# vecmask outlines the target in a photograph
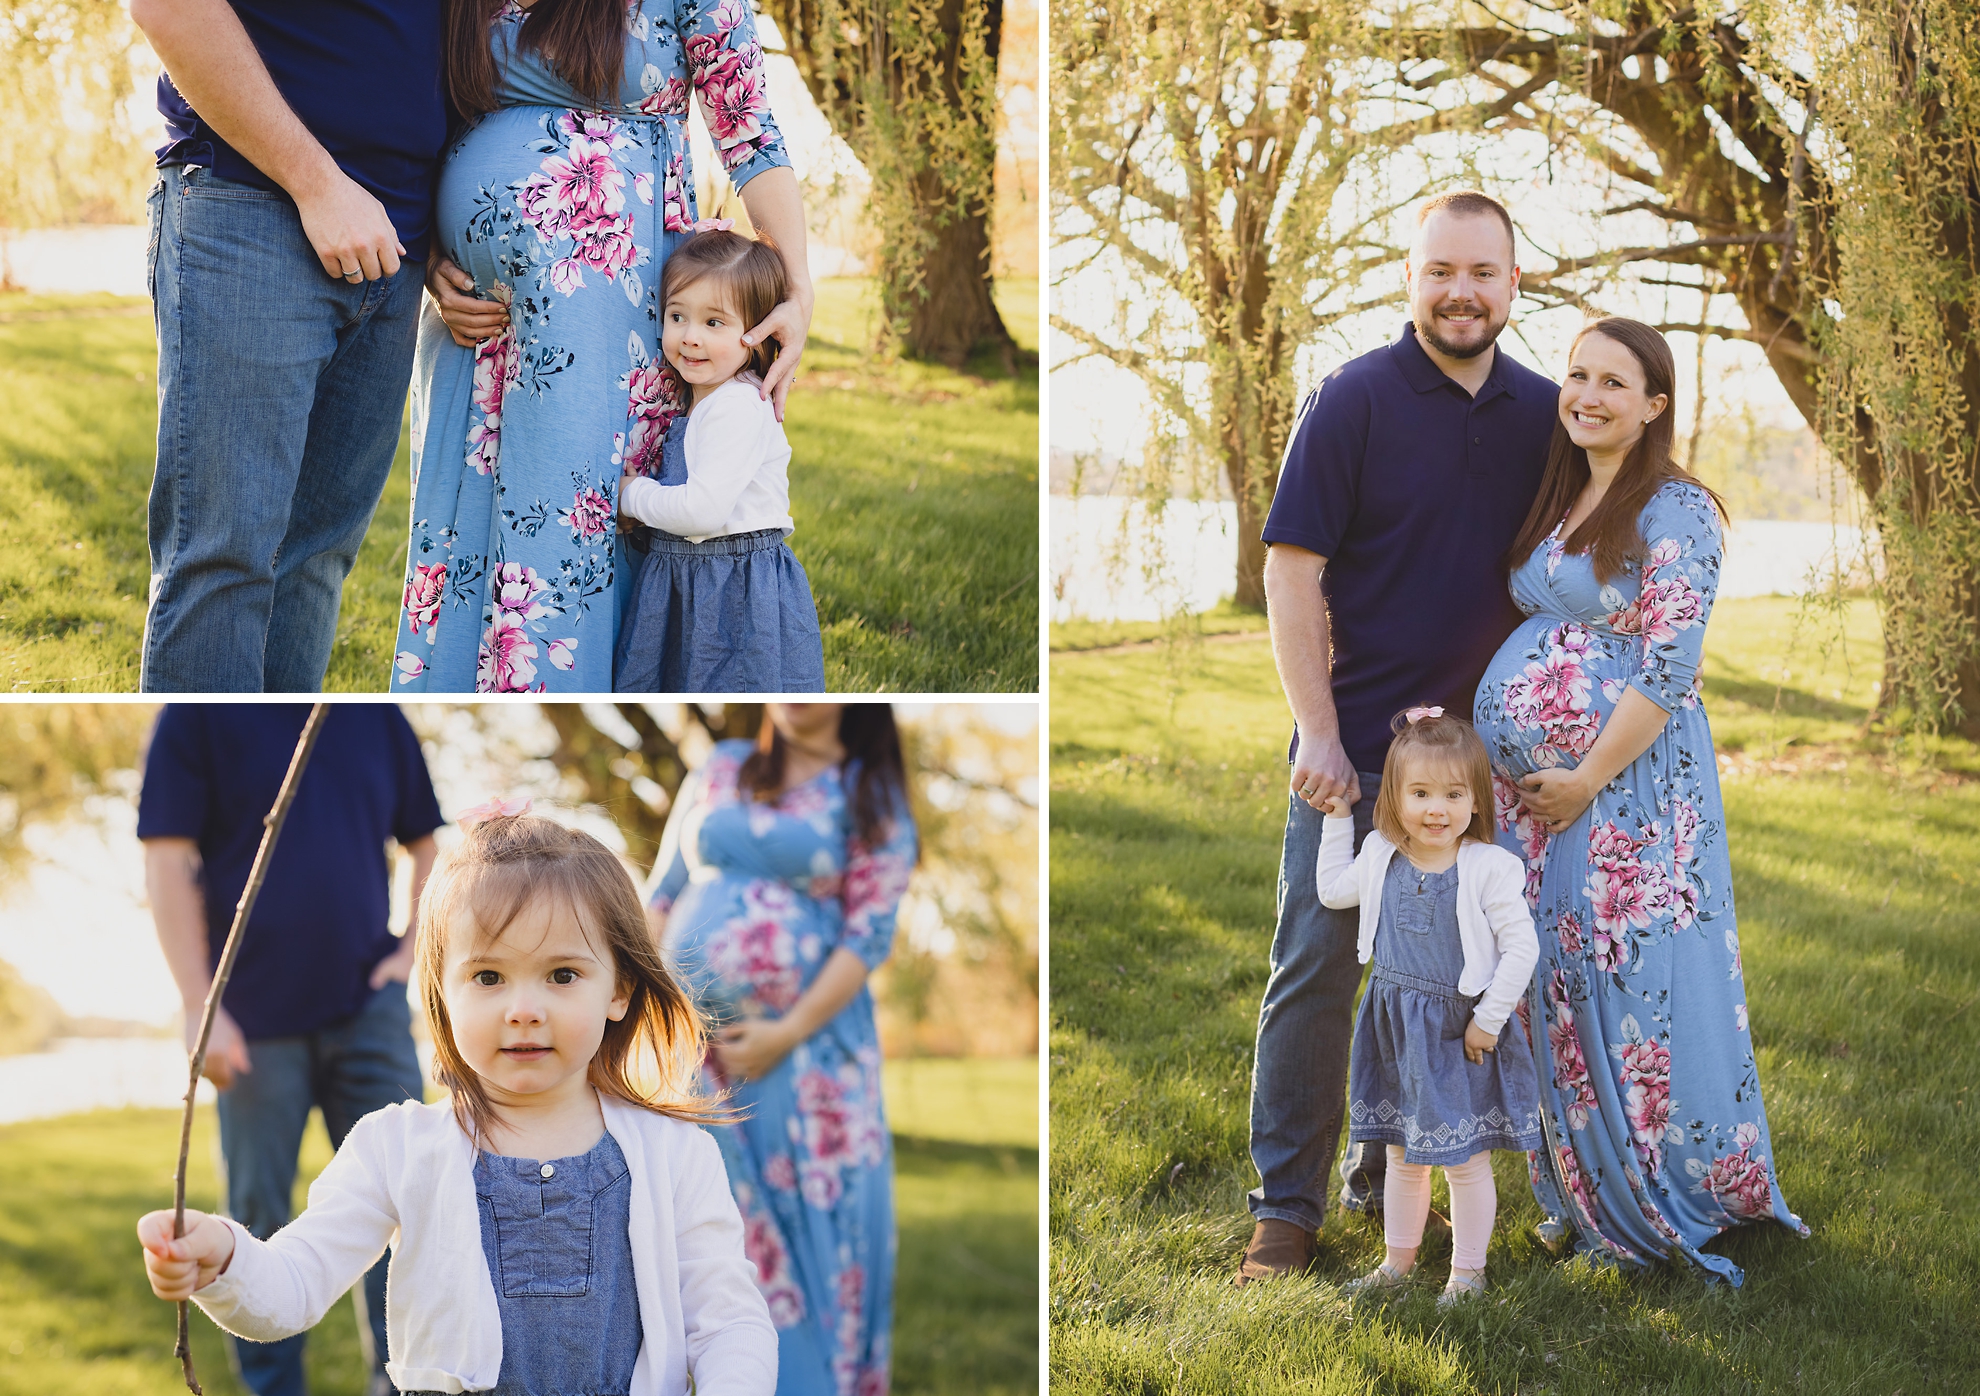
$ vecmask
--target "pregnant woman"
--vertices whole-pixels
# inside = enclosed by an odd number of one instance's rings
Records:
[[[679,792],[650,885],[649,906],[670,963],[691,983],[716,1035],[707,1066],[710,1090],[729,1090],[741,1122],[715,1130],[746,1230],[745,1245],[779,1334],[778,1396],[884,1396],[888,1388],[894,1253],[891,1145],[880,1098],[880,1048],[867,975],[889,955],[899,902],[918,856],[895,723],[887,705],[772,704],[758,743],[723,742]]]
[[[1475,723],[1492,754],[1502,843],[1523,857],[1542,951],[1524,1013],[1540,1076],[1544,1147],[1532,1158],[1545,1235],[1629,1265],[1683,1257],[1738,1285],[1740,1267],[1700,1248],[1730,1226],[1769,1219],[1807,1235],[1780,1193],[1752,1048],[1713,743],[1695,680],[1723,553],[1718,497],[1673,462],[1673,358],[1662,335],[1643,323],[1614,317],[1589,324],[1574,343],[1541,489],[1512,553],[1511,594],[1528,618],[1499,649],[1476,696]]]
[[[448,0],[448,91],[469,122],[447,153],[438,190],[431,290],[449,258],[471,277],[476,295],[507,306],[507,318],[449,326],[430,300],[420,322],[413,391],[413,506],[402,615],[394,660],[396,687],[415,692],[607,692],[628,566],[614,527],[622,463],[657,476],[669,426],[681,410],[659,356],[658,284],[669,251],[697,220],[687,121],[690,92],[699,96],[715,145],[753,220],[782,253],[793,296],[763,326],[783,347],[771,387],[786,382],[808,326],[811,297],[798,188],[768,106],[762,55],[745,0],[537,0]]]

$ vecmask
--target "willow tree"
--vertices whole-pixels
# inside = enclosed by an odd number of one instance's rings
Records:
[[[1969,10],[1955,0],[1858,0],[1848,5],[1771,0],[1680,9],[1647,0],[1608,0],[1595,6],[1528,4],[1476,25],[1483,12],[1455,4],[1444,22],[1402,35],[1413,91],[1482,83],[1519,99],[1496,124],[1541,131],[1591,160],[1613,186],[1609,212],[1654,214],[1669,230],[1663,241],[1563,256],[1553,272],[1524,279],[1523,290],[1542,301],[1588,304],[1622,267],[1641,282],[1699,290],[1702,316],[1659,327],[1757,343],[1789,398],[1863,492],[1880,540],[1886,671],[1881,705],[1905,722],[1980,735],[1980,510],[1973,456],[1980,429],[1980,347],[1974,339],[1974,219],[1980,216],[1975,100],[1980,51]]]
[[[1368,272],[1400,255],[1385,239],[1397,199],[1383,192],[1378,157],[1423,124],[1423,112],[1384,125],[1407,101],[1379,117],[1370,92],[1385,70],[1371,56],[1382,46],[1364,7],[1341,0],[1296,0],[1289,6],[1250,0],[1057,0],[1052,20],[1052,218],[1062,261],[1053,283],[1064,307],[1050,321],[1077,349],[1060,364],[1096,356],[1136,376],[1157,413],[1157,433],[1217,467],[1238,509],[1237,602],[1263,606],[1261,529],[1294,413],[1294,355],[1325,325],[1397,297],[1394,285],[1363,291]],[[1120,291],[1101,311],[1081,313],[1075,285],[1110,278]]]
[[[142,217],[144,192],[152,176],[151,160],[128,123],[125,109],[134,84],[134,59],[144,46],[120,0],[0,0],[0,229],[24,229],[64,223],[134,221]]]
[[[869,212],[880,238],[878,277],[887,332],[907,354],[959,367],[977,346],[992,345],[1010,359],[1015,346],[991,298],[990,231],[994,192],[997,65],[1001,40],[1003,0],[768,0],[767,6],[814,101],[862,163],[873,185]]]

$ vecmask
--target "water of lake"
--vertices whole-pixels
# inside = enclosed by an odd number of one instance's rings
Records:
[[[1237,546],[1237,520],[1235,503],[1172,501],[1153,515],[1140,502],[1101,495],[1072,499],[1056,496],[1050,500],[1050,552],[1053,620],[1153,621],[1178,611],[1204,611],[1233,594]],[[1860,530],[1816,522],[1741,520],[1730,526],[1719,598],[1800,594],[1809,588],[1809,577],[1833,567],[1839,546],[1844,557],[1853,557],[1861,545]]]

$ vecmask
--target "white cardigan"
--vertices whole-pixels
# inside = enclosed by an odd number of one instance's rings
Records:
[[[228,1271],[193,1296],[215,1323],[241,1337],[269,1342],[312,1327],[396,1238],[387,1284],[388,1375],[400,1390],[479,1391],[495,1387],[502,1363],[499,1307],[482,1248],[471,1146],[448,1105],[406,1102],[363,1116],[309,1190],[309,1208],[265,1243],[230,1221],[237,1244]],[[632,1396],[683,1396],[692,1371],[696,1396],[772,1396],[776,1386],[777,1336],[743,1247],[743,1227],[715,1140],[696,1127],[601,1095],[605,1125],[625,1156],[631,1177],[630,1224],[633,1269],[643,1336],[631,1383]]]
[[[1459,885],[1457,909],[1464,966],[1458,987],[1461,995],[1482,995],[1474,1009],[1474,1019],[1482,1030],[1497,1034],[1528,986],[1539,956],[1538,940],[1524,894],[1525,869],[1517,856],[1498,846],[1466,839],[1460,843],[1457,861]],[[1329,816],[1324,821],[1316,872],[1319,900],[1330,908],[1360,907],[1358,958],[1363,965],[1371,959],[1386,874],[1397,849],[1379,831],[1368,834],[1357,857],[1353,852],[1353,818]]]
[[[776,528],[788,538],[794,529],[789,506],[788,470],[792,452],[772,404],[758,397],[759,378],[747,372],[719,386],[689,413],[684,442],[688,481],[668,487],[642,475],[625,482],[621,489],[620,510],[641,522],[693,541]]]

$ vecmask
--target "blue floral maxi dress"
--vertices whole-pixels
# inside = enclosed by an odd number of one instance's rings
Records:
[[[659,477],[667,428],[682,408],[658,353],[660,267],[696,218],[687,121],[690,87],[699,95],[714,142],[735,185],[789,162],[772,116],[750,6],[739,0],[641,0],[629,7],[624,76],[616,105],[598,111],[552,72],[536,51],[515,52],[525,12],[511,4],[490,24],[501,108],[472,121],[446,154],[436,201],[436,232],[447,254],[474,277],[478,293],[509,304],[509,329],[471,349],[455,345],[429,299],[421,317],[412,399],[413,500],[405,588],[394,665],[400,690],[609,693],[617,620],[630,568],[614,527],[621,463]]]
[[[1700,1249],[1716,1235],[1740,1223],[1772,1219],[1806,1236],[1779,1189],[1749,1031],[1723,812],[1711,735],[1695,679],[1723,555],[1720,522],[1708,496],[1693,483],[1663,485],[1640,517],[1645,555],[1606,585],[1595,577],[1590,555],[1565,556],[1560,528],[1511,575],[1512,596],[1528,618],[1499,649],[1477,693],[1475,723],[1493,758],[1501,843],[1523,857],[1541,948],[1534,984],[1520,1011],[1538,1067],[1544,1147],[1529,1156],[1534,1191],[1544,1213],[1571,1226],[1579,1249],[1633,1265],[1682,1256],[1737,1285],[1744,1276],[1730,1260]],[[1572,767],[1590,750],[1603,723],[1631,687],[1671,714],[1651,748],[1606,786],[1573,825],[1551,836],[1517,806],[1514,782],[1540,768]]]
[[[871,994],[863,987],[849,1005],[762,1079],[739,1083],[722,1079],[711,1053],[707,1085],[732,1091],[743,1122],[715,1130],[745,1227],[745,1245],[779,1333],[779,1396],[883,1396],[888,1391],[895,1247],[891,1145],[881,1100],[879,1044]],[[649,902],[668,917],[665,952],[715,1022],[786,1013],[838,947],[845,947],[876,968],[890,952],[898,906],[916,855],[916,829],[902,808],[883,847],[866,849],[854,834],[846,778],[835,768],[765,804],[739,794],[736,777],[753,744],[727,741],[684,786],[661,850]]]

